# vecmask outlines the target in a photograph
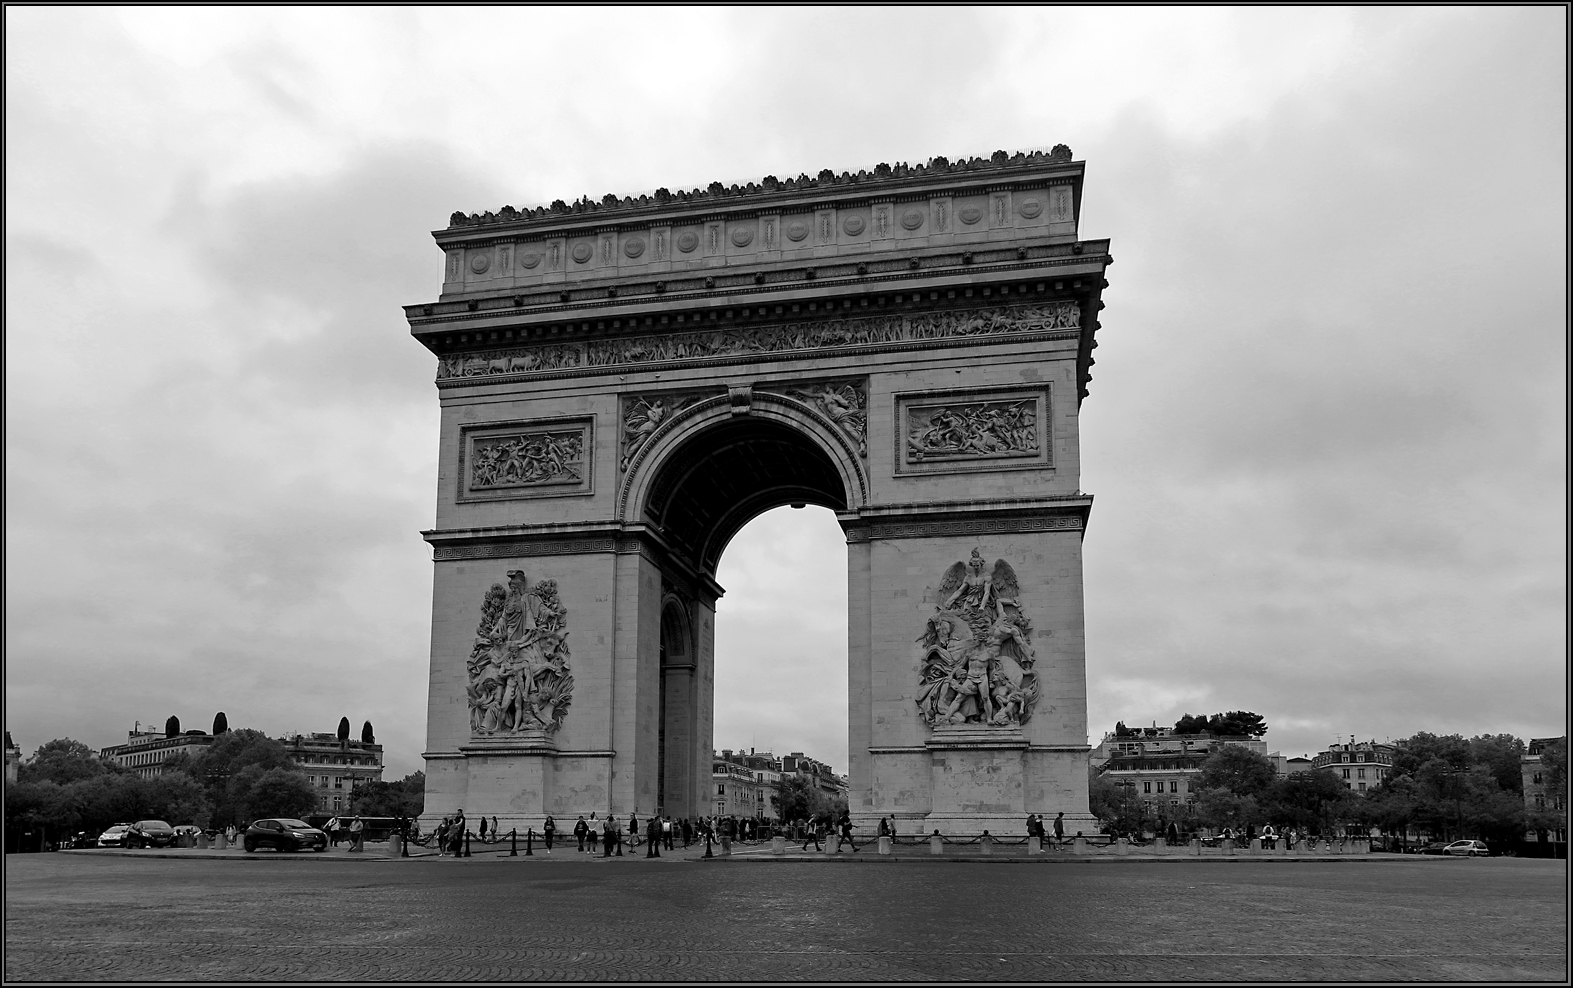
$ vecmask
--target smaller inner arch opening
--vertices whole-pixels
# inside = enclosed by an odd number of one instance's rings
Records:
[[[674,547],[686,552],[699,570],[712,574],[726,544],[749,520],[771,508],[791,504],[812,504],[840,511],[847,507],[847,496],[840,472],[828,454],[812,439],[784,423],[743,416],[714,426],[689,439],[663,466],[652,482],[644,511]]]

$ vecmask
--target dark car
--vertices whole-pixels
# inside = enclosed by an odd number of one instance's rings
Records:
[[[1449,842],[1442,842],[1433,842],[1425,845],[1419,848],[1416,853],[1427,855],[1448,855]]]
[[[319,852],[326,850],[329,840],[324,832],[300,820],[287,818],[255,820],[247,829],[242,840],[245,852],[252,852],[261,847],[271,847],[280,852],[310,849]]]
[[[130,848],[169,847],[173,845],[176,835],[170,824],[160,820],[143,820],[132,824],[125,833],[124,846]]]

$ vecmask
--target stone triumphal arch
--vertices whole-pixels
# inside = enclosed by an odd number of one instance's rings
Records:
[[[436,355],[442,412],[436,528],[426,533],[435,561],[425,813],[496,816],[504,828],[606,813],[702,815],[710,804],[716,566],[729,539],[757,513],[791,503],[834,509],[848,541],[850,807],[863,822],[886,814],[950,833],[1018,827],[1030,811],[1088,823],[1081,542],[1092,499],[1079,491],[1078,409],[1087,392],[1109,243],[1077,239],[1084,167],[1062,145],[1050,151],[759,182],[454,217],[435,237],[447,260],[441,297],[405,309],[413,335]]]

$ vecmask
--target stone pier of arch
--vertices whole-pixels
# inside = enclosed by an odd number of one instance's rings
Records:
[[[441,414],[436,525],[425,533],[435,566],[426,752],[426,823],[454,813],[497,818],[503,830],[585,817],[711,814],[717,564],[729,540],[751,518],[778,505],[810,503],[833,509],[847,537],[850,810],[861,827],[893,814],[903,830],[1018,832],[1027,813],[1065,814],[1068,831],[1089,830],[1081,545],[1093,499],[1079,490],[1078,412],[1088,393],[1109,243],[1078,238],[1084,164],[1056,150],[755,184],[454,217],[435,237],[446,262],[441,296],[405,308],[412,334],[435,355]]]

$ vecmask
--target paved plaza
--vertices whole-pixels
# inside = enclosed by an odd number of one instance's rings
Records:
[[[6,981],[106,980],[1132,980],[1566,980],[1566,862],[1507,859],[1458,860],[985,863],[901,862],[850,868],[826,863],[618,859],[589,861],[560,849],[553,857],[389,860],[343,854],[188,858],[83,853],[6,856]]]

